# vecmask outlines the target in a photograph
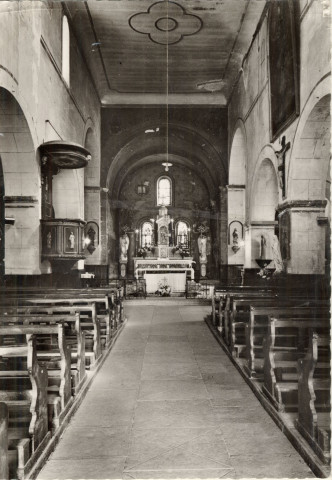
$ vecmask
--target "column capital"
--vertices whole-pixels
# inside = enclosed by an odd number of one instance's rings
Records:
[[[278,214],[286,210],[320,210],[325,209],[327,202],[327,200],[322,200],[318,199],[320,200],[290,200],[278,205],[277,210]]]

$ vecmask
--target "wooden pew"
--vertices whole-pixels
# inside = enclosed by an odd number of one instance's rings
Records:
[[[7,480],[9,479],[8,458],[8,408],[5,402],[0,402],[0,460],[1,458],[0,465],[0,479]]]
[[[25,324],[50,325],[62,324],[65,328],[66,343],[70,346],[71,354],[71,369],[72,395],[77,395],[86,380],[85,355],[85,332],[82,331],[81,324],[80,313],[77,313],[69,315],[47,315],[34,315],[27,313],[25,308],[16,309],[16,314],[10,314],[0,315],[0,324],[5,325],[21,325]]]
[[[252,305],[263,306],[275,306],[279,300],[273,296],[272,297],[266,296],[262,297],[254,296],[255,297],[243,298],[233,298],[230,303],[226,302],[226,306],[224,314],[225,326],[225,338],[226,342],[229,346],[231,354],[238,357],[245,352],[246,343],[245,340],[245,326],[249,319],[250,308]]]
[[[112,334],[116,329],[119,321],[119,317],[117,314],[117,309],[115,305],[112,305],[112,299],[107,295],[100,297],[90,297],[86,298],[82,297],[76,298],[57,298],[48,297],[47,299],[26,299],[26,305],[55,306],[89,306],[95,304],[96,308],[96,315],[99,320],[101,328],[101,336],[104,340],[104,345],[107,346],[111,342]]]
[[[37,303],[34,305],[13,308],[5,307],[0,308],[0,312],[3,313],[7,312],[8,314],[17,312],[22,314],[35,315],[75,315],[75,313],[80,313],[81,327],[84,332],[85,330],[85,350],[86,368],[91,370],[95,368],[100,360],[102,352],[101,350],[100,321],[97,317],[95,303],[88,305],[67,306],[59,305],[40,305]]]
[[[254,290],[253,288],[250,288],[249,292],[242,289],[238,290],[227,289],[215,290],[215,293],[212,297],[212,322],[218,329],[222,336],[224,336],[227,344],[229,344],[229,320],[230,312],[233,308],[233,304],[234,300],[257,299],[268,298],[272,297],[277,299],[276,294],[265,291],[261,291],[261,289]]]
[[[50,437],[48,430],[48,399],[47,395],[48,381],[48,375],[46,367],[39,364],[37,360],[36,347],[36,336],[25,329],[17,331],[16,327],[1,327],[1,335],[9,334],[14,335],[26,335],[26,345],[10,346],[0,346],[0,354],[3,369],[0,373],[0,382],[1,386],[0,401],[6,403],[8,414],[8,422],[5,421],[4,427],[7,431],[7,453],[4,457],[7,461],[9,478],[23,478],[30,469],[33,463],[38,459]],[[10,368],[10,360],[13,366],[19,358],[24,360],[26,371],[16,371]],[[5,363],[9,369],[4,371]]]
[[[66,415],[72,403],[73,399],[71,393],[71,355],[70,348],[66,343],[64,328],[60,323],[56,325],[16,325],[0,326],[0,337],[9,336],[10,338],[21,335],[34,335],[38,340],[38,361],[47,368],[48,378],[47,392],[48,414],[49,429],[56,430],[62,422]],[[3,347],[6,348],[13,348],[14,353],[18,350],[15,344],[11,347]],[[12,363],[9,357],[7,364],[11,365]],[[23,374],[18,371],[23,379]]]
[[[328,464],[331,460],[331,428],[330,430],[331,420],[330,415],[331,407],[330,388],[331,390],[330,373],[330,340],[329,336],[319,335],[315,332],[311,332],[309,339],[309,344],[307,353],[305,357],[299,360],[298,405],[298,417],[295,423],[296,427],[322,461]],[[316,378],[316,370],[320,368],[320,378]]]
[[[263,392],[269,399],[276,409],[281,412],[288,411],[296,412],[298,409],[298,383],[297,362],[305,353],[304,348],[300,348],[290,349],[288,346],[283,349],[275,349],[277,335],[282,331],[288,332],[292,329],[300,333],[302,339],[308,337],[310,329],[318,329],[324,333],[329,333],[329,323],[328,319],[320,319],[290,318],[286,320],[280,320],[270,315],[268,327],[268,331],[263,343],[264,353],[264,381]]]
[[[268,329],[269,316],[279,317],[279,319],[294,318],[307,318],[311,319],[328,317],[328,312],[325,308],[321,309],[315,307],[281,306],[256,306],[250,306],[249,319],[245,326],[246,344],[245,354],[246,358],[246,363],[244,367],[246,372],[250,378],[259,378],[263,371],[263,338],[266,336]],[[276,340],[281,343],[274,346],[275,348],[290,347],[294,346],[294,340],[296,347],[298,339],[298,333],[291,335],[285,331],[285,335],[279,335]]]

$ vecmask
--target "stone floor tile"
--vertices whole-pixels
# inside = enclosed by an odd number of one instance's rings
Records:
[[[215,429],[210,429],[202,427],[200,428],[155,428],[147,430],[149,431],[137,429],[132,431],[132,439],[128,456],[126,463],[126,467],[131,468],[136,465],[156,457],[166,452],[172,448],[190,444],[191,445],[203,438],[207,434],[213,434]]]
[[[208,479],[210,480],[224,478],[236,478],[234,470],[226,469],[218,469],[220,468],[210,469],[204,468],[202,469],[182,469],[178,470],[174,469],[166,470],[149,470],[151,471],[143,470],[135,470],[125,471],[123,476],[123,480],[140,479],[142,480],[147,479],[160,479],[164,480],[169,479]]]
[[[124,456],[128,454],[130,439],[130,434],[129,427],[90,427],[83,426],[79,427],[73,427],[66,430],[58,447],[52,455],[51,460],[65,459],[88,458],[95,458],[113,456]]]
[[[161,427],[178,427],[182,428],[205,427],[213,427],[217,426],[216,421],[217,419],[213,409],[206,400],[179,400],[177,401],[165,401],[143,402],[138,403],[135,412],[133,428],[148,429],[153,428],[157,425]]]
[[[231,456],[230,459],[238,478],[291,478],[315,478],[314,474],[299,455],[277,454],[279,455],[265,454],[262,450],[261,453],[257,455],[247,455]]]
[[[201,373],[197,366],[198,365],[185,363],[183,364],[179,363],[175,364],[152,364],[144,363],[142,370],[141,375],[142,380],[152,380],[175,379],[202,379]]]
[[[184,378],[175,380],[171,379],[165,380],[142,380],[139,395],[139,401],[167,400],[204,399],[208,399],[209,396],[204,383],[201,379],[192,379]]]
[[[85,479],[101,480],[106,479],[118,479],[122,478],[125,460],[125,457],[106,456],[108,457],[99,457],[89,458],[49,460],[44,468],[39,475],[38,479],[42,480]]]

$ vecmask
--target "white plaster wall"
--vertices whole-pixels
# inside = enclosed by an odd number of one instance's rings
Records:
[[[38,201],[33,207],[20,209],[11,207],[6,209],[6,215],[16,216],[15,226],[6,228],[6,274],[22,273],[29,274],[40,274],[40,255],[39,222],[41,212],[40,197],[40,181],[38,161],[34,170],[26,171],[24,165],[35,159],[38,146],[47,140],[62,139],[83,144],[88,123],[93,124],[97,138],[100,138],[100,102],[92,85],[83,60],[75,44],[75,39],[71,34],[71,87],[69,91],[61,75],[61,25],[63,12],[60,2],[48,3],[36,0],[34,2],[24,1],[0,2],[0,86],[12,93],[23,111],[27,124],[26,132],[22,132],[18,140],[15,132],[5,132],[13,134],[17,147],[16,152],[10,151],[0,152],[4,166],[5,195],[34,195]],[[56,184],[56,209],[62,217],[84,218],[84,171],[72,172],[73,182],[69,182],[68,173],[61,174]],[[11,150],[5,145],[13,145],[13,138],[1,138],[2,150]],[[29,151],[25,151],[23,133],[31,137],[31,145]],[[7,126],[0,110],[0,132]],[[19,128],[22,121],[16,117],[14,124]],[[99,152],[95,159],[95,165],[99,165],[100,157]],[[28,249],[33,253],[27,254],[22,249]],[[100,172],[97,167],[95,181]],[[46,47],[42,46],[41,40],[45,43]],[[31,158],[27,163],[28,154]]]
[[[310,138],[302,148],[301,157],[304,161],[303,166],[296,173],[291,166],[294,156],[293,145],[297,142],[298,126],[301,122],[302,116],[308,118],[307,105],[316,98],[316,102],[331,90],[330,69],[330,36],[331,20],[321,1],[301,0],[300,46],[301,78],[300,95],[300,116],[289,125],[273,143],[271,143],[270,124],[270,102],[268,56],[267,17],[262,23],[261,27],[254,40],[243,67],[243,72],[229,102],[229,144],[240,118],[244,125],[246,133],[247,168],[246,183],[246,220],[272,217],[272,204],[267,205],[263,193],[257,198],[254,193],[256,176],[261,158],[261,151],[265,148],[270,148],[271,154],[267,157],[275,162],[273,151],[280,151],[281,137],[285,135],[287,141],[291,141],[291,148],[286,155],[286,183],[293,181],[298,184],[294,189],[293,199],[321,199],[322,177],[321,165],[313,162],[317,153],[317,146]],[[293,269],[291,273],[308,273],[309,268],[305,267],[306,262],[314,266],[312,272],[318,272],[322,260],[312,256],[318,253],[317,249],[300,250],[295,242],[300,241],[300,235],[296,235],[292,241],[292,251],[298,250],[299,268]],[[252,235],[253,239],[250,243],[252,250],[252,260],[256,254],[254,240],[255,232],[247,232],[247,238]],[[282,202],[280,185],[278,184],[278,201]],[[307,228],[317,228],[314,219]],[[300,258],[303,257],[302,270]],[[311,260],[303,260],[309,256]],[[319,88],[323,83],[325,88]],[[325,144],[326,150],[330,147]],[[318,256],[322,257],[322,251]],[[290,199],[286,197],[284,201]],[[246,267],[248,262],[246,258]]]

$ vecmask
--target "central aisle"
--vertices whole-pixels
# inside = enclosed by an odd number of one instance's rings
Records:
[[[210,332],[203,319],[212,309],[208,306],[126,306],[126,311],[128,322],[57,447],[39,476],[38,479],[75,479],[216,478],[271,477],[296,478],[314,477],[312,472],[265,411]]]

